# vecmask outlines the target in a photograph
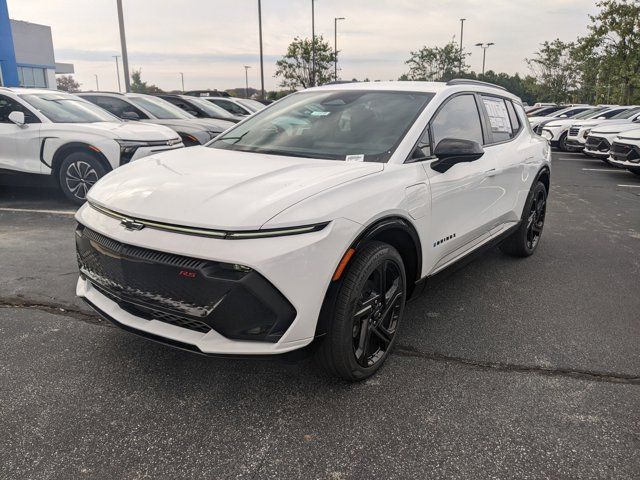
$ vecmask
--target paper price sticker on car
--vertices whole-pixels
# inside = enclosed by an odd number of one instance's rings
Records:
[[[364,160],[364,154],[360,154],[356,155],[347,155],[345,159],[345,161],[350,162],[363,162]]]

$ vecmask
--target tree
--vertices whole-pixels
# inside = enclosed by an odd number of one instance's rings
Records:
[[[532,59],[525,59],[537,80],[539,85],[539,99],[543,101],[564,102],[568,101],[579,84],[579,69],[573,53],[575,46],[574,42],[565,43],[558,38],[551,42],[545,41]]]
[[[591,23],[587,37],[579,39],[576,54],[583,75],[588,78],[589,82],[585,82],[594,96],[612,93],[615,101],[621,104],[629,104],[640,101],[640,0],[603,0],[596,2],[601,11],[595,16],[590,16]]]
[[[76,81],[71,75],[63,75],[61,76],[57,76],[56,79],[57,88],[60,90],[65,91],[70,93],[79,92],[81,84]]]
[[[469,53],[460,53],[459,45],[453,40],[443,47],[430,47],[424,46],[420,50],[410,52],[411,58],[405,62],[409,67],[409,72],[401,77],[401,80],[407,79],[412,80],[446,81],[459,76],[459,71],[465,72],[468,67],[465,60]]]
[[[164,91],[154,84],[149,85],[141,80],[141,69],[133,70],[131,74],[131,81],[130,86],[131,92],[138,93],[161,93]]]
[[[296,37],[292,43],[288,46],[287,52],[281,59],[276,62],[276,71],[274,77],[280,78],[280,86],[287,89],[293,90],[299,87],[305,88],[313,86],[312,71],[312,41],[308,39],[303,39]],[[324,40],[322,36],[316,36],[315,41],[315,84],[320,85],[330,82],[333,78],[333,67],[335,56],[329,43]]]

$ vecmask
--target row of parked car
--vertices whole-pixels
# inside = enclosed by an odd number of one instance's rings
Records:
[[[28,173],[55,176],[65,196],[78,205],[84,202],[88,191],[97,180],[109,171],[139,158],[162,151],[205,144],[237,122],[261,109],[264,105],[254,100],[217,96],[215,92],[197,92],[200,96],[169,94],[152,95],[132,93],[85,92],[73,95],[63,92],[50,90],[0,87],[0,171]]]
[[[530,109],[527,113],[532,129],[550,142],[551,146],[563,151],[579,151],[590,157],[599,158],[609,164],[624,168],[640,176],[640,106],[636,105],[621,106],[617,105],[540,105]]]

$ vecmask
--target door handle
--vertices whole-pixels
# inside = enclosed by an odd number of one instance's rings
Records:
[[[491,177],[500,174],[505,170],[500,168],[499,169],[495,168],[493,168],[484,172],[486,176]]]

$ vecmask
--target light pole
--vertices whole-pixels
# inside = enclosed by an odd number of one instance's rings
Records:
[[[96,91],[100,91],[99,90],[98,75],[96,74],[94,74],[95,79],[96,83]]]
[[[245,74],[245,98],[249,98],[248,91],[248,69],[252,67],[244,64]]]
[[[461,18],[460,20],[461,24],[460,43],[459,56],[459,75],[462,71],[462,67],[463,59],[462,53],[463,55],[463,31],[465,18]]]
[[[337,58],[338,54],[337,43],[337,22],[340,20],[345,20],[345,17],[335,17],[334,20],[334,80],[336,81],[338,80],[337,73]]]
[[[315,30],[315,0],[311,0],[312,14],[312,62],[311,83],[311,87],[315,86],[316,78],[316,53]]]
[[[119,27],[121,44],[123,67],[123,71],[125,83],[125,91],[128,92],[130,91],[130,82],[128,60],[123,15],[122,0],[117,0],[117,9],[118,13]]]
[[[112,56],[115,58],[116,66],[117,79],[118,87],[118,92],[121,92],[121,86],[119,70],[119,65],[118,58],[121,56],[117,55]]]
[[[483,59],[482,70],[482,74],[484,77],[485,70],[486,50],[491,46],[495,44],[493,42],[490,42],[486,43],[478,43],[474,45],[483,48]]]
[[[184,93],[185,92],[184,83],[184,76],[183,72],[179,72],[179,73],[181,77],[182,92]]]
[[[261,99],[263,100],[265,99],[264,80],[263,55],[263,50],[262,27],[261,2],[261,0],[258,0],[258,8],[259,30],[259,36],[260,58],[260,66],[261,88]]]

